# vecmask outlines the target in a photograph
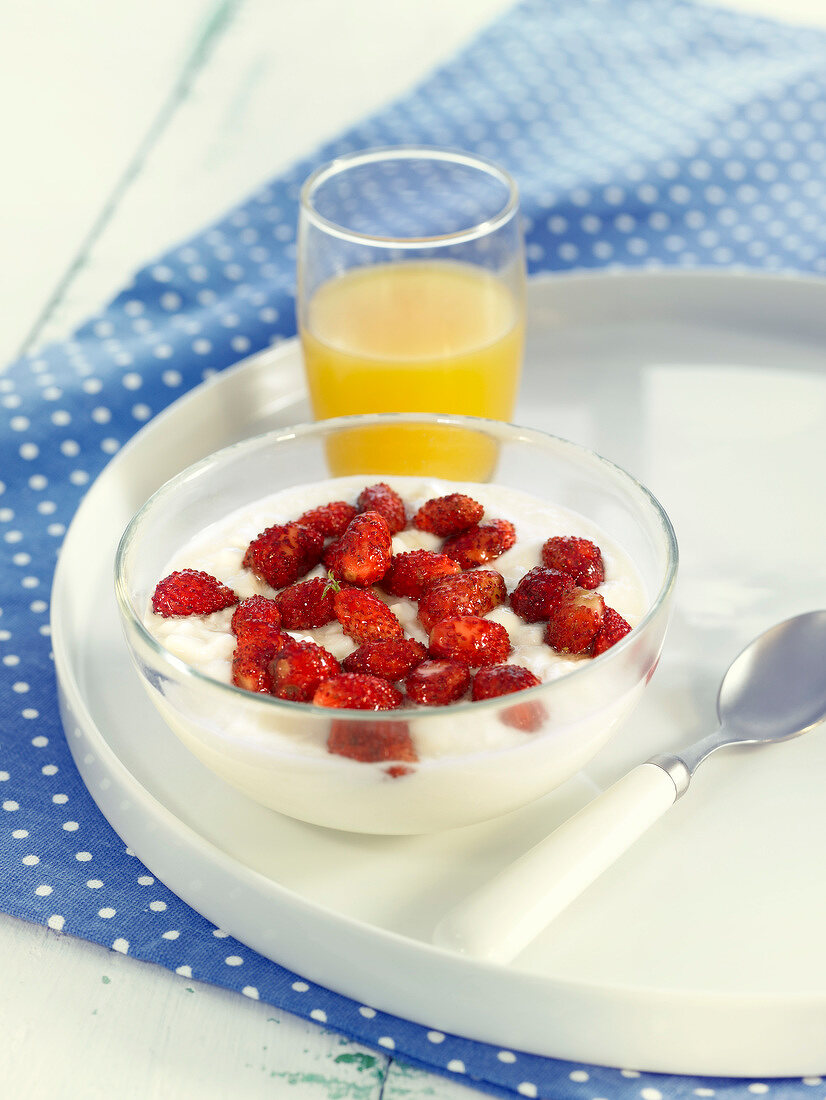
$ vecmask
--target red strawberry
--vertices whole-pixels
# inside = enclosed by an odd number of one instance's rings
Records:
[[[476,616],[457,616],[440,620],[430,632],[428,650],[431,657],[458,660],[472,667],[504,662],[511,650],[510,639],[505,627],[498,623]]]
[[[387,605],[378,596],[359,588],[344,588],[334,594],[335,615],[346,634],[359,644],[403,637],[403,629],[400,622]]]
[[[541,558],[543,565],[557,570],[571,577],[575,584],[585,589],[594,589],[604,581],[604,569],[601,552],[597,546],[589,540],[573,536],[556,536],[548,539],[542,547]]]
[[[322,626],[334,620],[335,614],[333,603],[334,590],[326,578],[316,577],[308,580],[300,581],[284,589],[277,594],[274,601],[280,611],[283,628],[293,630],[311,630]]]
[[[152,599],[153,612],[163,617],[172,617],[196,615],[208,615],[238,603],[238,597],[231,589],[206,572],[189,569],[174,572],[161,580],[156,587]]]
[[[428,633],[439,620],[450,616],[465,615],[484,615],[504,601],[507,595],[504,579],[498,572],[491,570],[478,570],[466,573],[461,573],[436,581],[429,586],[419,602],[418,619]]]
[[[392,681],[400,680],[427,657],[426,647],[417,641],[409,638],[393,638],[380,641],[366,643],[346,657],[343,662],[344,671],[370,674]]]
[[[464,695],[470,685],[471,679],[470,670],[466,664],[452,660],[426,660],[417,666],[408,676],[405,684],[408,696],[416,703],[429,706],[442,706],[455,702]]]
[[[236,649],[233,655],[231,665],[231,676],[233,684],[248,691],[269,694],[270,686],[268,669],[273,656],[265,650],[250,646],[243,646]]]
[[[269,623],[277,628],[281,626],[281,617],[278,607],[274,601],[262,595],[254,595],[243,600],[238,606],[233,614],[230,625],[231,631],[237,635],[247,622],[261,620]]]
[[[293,640],[285,634],[274,623],[261,619],[249,619],[238,623],[236,634],[237,638],[236,650],[243,648],[253,648],[257,650],[264,651],[271,657],[282,647]]]
[[[631,631],[631,626],[621,615],[612,608],[606,606],[602,625],[596,637],[592,652],[593,656],[597,656],[609,648]]]
[[[352,505],[343,501],[335,501],[309,510],[298,517],[298,523],[312,527],[325,537],[340,537],[349,523],[357,513],[357,509]]]
[[[454,560],[464,569],[470,569],[495,559],[508,550],[515,544],[516,539],[514,525],[507,520],[495,519],[486,524],[475,526],[447,540],[442,547],[442,553]]]
[[[460,572],[459,564],[443,554],[424,549],[420,549],[393,555],[388,571],[382,579],[381,588],[393,595],[408,597],[415,600],[419,599],[427,587],[436,580]]]
[[[475,675],[472,692],[472,700],[477,701],[519,692],[528,688],[539,685],[541,681],[528,669],[522,666],[501,664],[481,668]],[[502,711],[501,716],[503,723],[526,732],[535,732],[541,727],[546,716],[546,712],[542,703],[534,700],[517,704]]]
[[[392,550],[390,531],[386,520],[378,512],[364,512],[355,516],[338,542],[331,565],[331,570],[339,580],[365,588],[380,580],[389,568]]]
[[[279,698],[299,702],[309,702],[321,683],[340,673],[341,667],[335,657],[322,647],[311,642],[294,643],[276,655],[271,661],[269,667],[269,680],[271,693]]]
[[[257,536],[248,546],[242,564],[253,572],[276,590],[292,583],[304,575],[320,561],[323,549],[323,536],[315,529],[294,521],[286,524],[271,526]]]
[[[270,683],[268,673],[269,664],[279,652],[296,644],[290,636],[281,632],[279,628],[272,623],[262,619],[248,619],[238,623],[236,647],[232,659],[232,682],[237,686],[256,692],[270,692]]]
[[[318,706],[348,709],[371,710],[385,710],[398,708],[403,700],[402,693],[386,680],[371,675],[352,673],[342,673],[326,680],[315,691],[312,702]]]
[[[545,642],[558,652],[569,654],[583,654],[589,651],[602,625],[605,608],[603,597],[598,593],[579,587],[574,587],[563,594],[553,611],[545,631]]]
[[[531,623],[549,620],[553,610],[564,592],[574,587],[574,582],[569,576],[554,569],[542,566],[537,566],[524,575],[510,596],[510,603],[515,613],[526,622]]]
[[[495,664],[481,668],[475,675],[472,693],[472,699],[476,701],[500,696],[523,690],[530,687],[537,686],[542,682],[537,676],[524,666],[504,664]]]
[[[391,535],[396,534],[405,528],[407,521],[404,504],[398,493],[385,483],[378,483],[364,489],[358,498],[357,504],[359,512],[376,512],[383,516],[388,525]]]
[[[418,758],[411,739],[407,723],[398,721],[349,721],[339,719],[332,721],[326,749],[331,753],[348,757],[359,762],[370,763],[389,761],[417,762]],[[408,768],[390,768],[387,772],[394,777],[408,773]]]
[[[414,516],[412,522],[417,529],[429,532],[441,537],[448,537],[459,533],[477,524],[484,514],[484,507],[467,495],[457,493],[437,498],[432,498],[423,504]]]
[[[341,539],[337,538],[328,543],[323,552],[322,559],[325,568],[331,573],[336,574],[337,569],[338,555]]]

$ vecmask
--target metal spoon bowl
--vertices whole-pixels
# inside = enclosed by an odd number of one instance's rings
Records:
[[[717,700],[719,730],[675,753],[659,755],[636,767],[541,842],[448,913],[437,926],[433,939],[438,946],[504,963],[511,961],[548,923],[606,869],[687,790],[697,767],[716,749],[739,744],[754,745],[787,740],[807,732],[826,719],[826,610],[817,610],[788,619],[757,637],[735,658],[722,681]]]
[[[720,725],[719,730],[675,753],[657,756],[649,760],[669,772],[677,787],[677,797],[684,793],[698,765],[717,749],[737,744],[761,744],[791,739],[808,731],[826,717],[826,609],[800,615],[775,625],[752,641],[733,661],[723,679],[718,693],[717,710]]]

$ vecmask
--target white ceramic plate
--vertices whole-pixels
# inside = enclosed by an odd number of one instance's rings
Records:
[[[614,743],[579,777],[545,800],[500,821],[433,837],[380,838],[339,834],[288,820],[249,802],[201,766],[160,722],[131,669],[111,597],[93,634],[87,631],[83,610],[111,590],[113,550],[130,515],[163,480],[198,457],[246,435],[307,417],[298,347],[293,342],[249,360],[197,389],[148,425],[110,464],[87,495],[65,540],[53,591],[53,640],[66,732],[80,772],[106,817],[155,874],[202,914],[264,955],[357,1000],[441,1030],[560,1058],[677,1073],[753,1076],[822,1074],[826,1069],[826,878],[824,874],[826,727],[787,745],[727,751],[703,766],[686,797],[509,968],[475,962],[429,946],[430,931],[445,910],[633,764],[692,740],[714,725],[718,680],[734,655],[755,635],[782,618],[826,605],[826,553],[822,522],[826,465],[826,283],[814,280],[711,273],[636,273],[543,278],[530,284],[527,364],[517,420],[590,445],[646,482],[672,515],[683,557],[674,616],[659,669],[643,702]]]

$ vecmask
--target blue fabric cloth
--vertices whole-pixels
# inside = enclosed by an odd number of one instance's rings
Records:
[[[719,1096],[812,1097],[819,1082],[700,1080],[573,1065],[439,1034],[366,1008],[287,972],[223,935],[153,878],[126,849],[98,811],[75,771],[59,722],[47,624],[50,580],[62,536],[84,492],[112,454],[146,421],[205,375],[294,332],[295,224],[299,184],[313,167],[335,154],[367,146],[419,142],[468,148],[502,163],[516,176],[522,193],[530,272],[621,265],[741,266],[826,273],[826,34],[672,0],[527,0],[511,10],[421,86],[266,186],[217,223],[138,273],[133,283],[67,341],[11,364],[0,376],[0,692],[3,710],[0,750],[0,904],[7,913],[48,925],[314,1019],[380,1050],[503,1096],[570,1098]]]

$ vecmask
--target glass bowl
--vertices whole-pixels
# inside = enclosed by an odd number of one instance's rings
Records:
[[[335,829],[382,834],[413,834],[459,827],[504,814],[549,792],[580,770],[615,733],[640,697],[657,664],[665,636],[678,559],[677,543],[667,514],[649,491],[623,470],[583,447],[541,432],[495,421],[420,414],[378,414],[327,420],[271,432],[225,448],[172,478],[148,500],[129,523],[116,553],[115,586],[126,641],[135,666],[150,699],[174,733],[210,769],[258,803],[295,818]],[[328,479],[343,472],[379,477],[404,473],[404,448],[379,447],[373,456],[363,442],[373,429],[385,443],[408,432],[442,434],[449,445],[434,447],[434,477],[452,477],[451,454],[485,453],[484,472],[474,479],[525,492],[575,512],[597,525],[633,561],[645,591],[645,611],[631,632],[598,657],[578,660],[566,675],[514,695],[442,707],[411,707],[381,712],[329,709],[252,693],[206,676],[167,650],[143,622],[151,596],[174,554],[191,538],[238,509],[281,490]],[[488,747],[427,757],[403,768],[359,762],[324,750],[332,723],[354,724],[363,729],[384,721],[405,724],[417,746],[439,743]],[[514,733],[520,710],[530,706],[531,732]],[[351,467],[342,472],[341,455],[346,453]],[[471,496],[475,480],[465,478]]]

